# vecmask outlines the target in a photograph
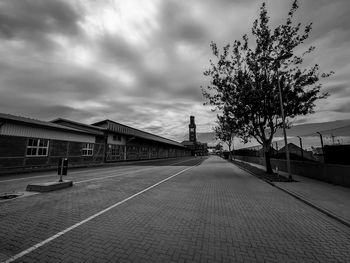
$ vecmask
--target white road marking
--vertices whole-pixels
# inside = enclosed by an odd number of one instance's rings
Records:
[[[13,179],[4,180],[0,180],[0,183],[7,182],[15,181],[19,181],[29,179],[41,178],[50,177],[56,177],[59,175],[54,174],[52,175],[45,175],[37,176],[25,177]],[[88,172],[97,171],[99,170],[103,172],[108,172],[107,168],[103,169],[103,168],[99,169],[94,169],[88,170]],[[73,174],[77,174],[86,172],[86,170],[84,171],[80,171],[70,172],[69,175]]]
[[[135,172],[146,171],[156,168],[154,167],[146,169],[131,170],[129,170],[125,172],[117,174],[101,177],[92,178],[80,181],[74,182],[74,184],[78,184],[80,183],[92,181],[101,180],[109,178],[118,177],[124,175],[130,174],[130,172]],[[189,161],[187,159],[186,161],[182,161],[171,164],[167,165],[169,166],[172,166],[181,163]]]
[[[168,177],[149,187],[148,187],[141,191],[121,201],[116,203],[101,211],[75,224],[56,234],[50,237],[43,241],[38,243],[31,247],[13,256],[5,261],[2,262],[4,263],[8,263],[12,262],[37,249],[54,240],[68,232],[84,224],[114,208],[147,191],[169,180],[174,177],[187,171],[197,166],[200,162],[197,163],[197,164],[180,171]]]
[[[4,180],[0,180],[0,183],[5,182],[17,181],[36,178],[51,177],[57,177],[57,175],[55,174],[53,175],[46,175],[36,176],[26,177]],[[107,168],[108,169],[111,169],[115,167],[104,167],[106,168],[101,167],[101,168],[85,170],[81,171],[75,171],[68,173],[71,174],[75,174],[84,173],[88,171],[88,172],[97,171],[102,171],[107,170],[106,172],[108,172]],[[194,159],[187,159],[189,160],[179,162],[179,163],[188,161]],[[171,165],[178,164],[176,163],[172,164],[169,165]],[[121,166],[116,166],[119,167],[123,167]],[[144,163],[143,161],[142,163]]]
[[[138,169],[140,170],[135,170],[129,171],[122,173],[106,176],[94,178],[84,180],[75,182],[73,183],[76,184],[87,182],[101,180],[105,179],[110,178],[116,177],[129,174],[131,172],[133,172],[146,171],[150,169]]]

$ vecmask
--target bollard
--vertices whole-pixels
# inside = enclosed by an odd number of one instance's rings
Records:
[[[63,182],[62,177],[63,175],[67,175],[68,169],[68,158],[61,158],[59,159],[58,168],[58,175],[60,175],[59,182]]]
[[[277,176],[278,180],[279,178],[279,173],[278,166],[276,166],[275,169]]]

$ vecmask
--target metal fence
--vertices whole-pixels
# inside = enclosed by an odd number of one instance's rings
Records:
[[[317,132],[299,136],[288,136],[288,148],[290,155],[290,159],[293,160],[309,161],[314,162],[339,164],[350,165],[350,126],[347,126],[339,128],[325,131]],[[270,150],[271,158],[280,159],[285,159],[285,144],[283,138],[277,136],[273,141]],[[257,145],[252,147],[242,148],[234,151],[236,155],[262,157],[265,155],[261,145]]]

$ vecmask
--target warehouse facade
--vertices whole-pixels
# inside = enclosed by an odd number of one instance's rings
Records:
[[[68,158],[70,167],[75,167],[93,165],[111,162],[177,157],[186,156],[190,155],[189,151],[179,143],[165,138],[130,127],[110,120],[106,120],[90,125],[59,118],[50,122],[43,121],[0,113],[0,173],[57,167],[58,160],[61,158]]]

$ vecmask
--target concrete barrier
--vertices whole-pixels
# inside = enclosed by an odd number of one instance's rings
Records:
[[[66,188],[71,187],[73,186],[73,182],[70,180],[64,180],[66,181],[58,182],[51,182],[41,183],[29,184],[26,189],[26,191],[43,192],[48,192],[62,189]]]

